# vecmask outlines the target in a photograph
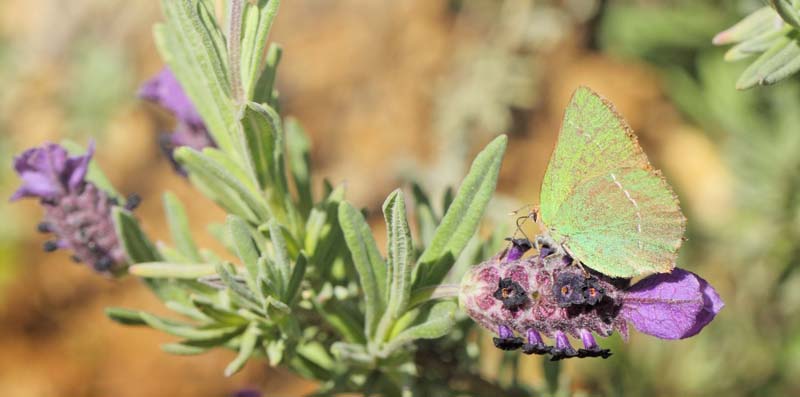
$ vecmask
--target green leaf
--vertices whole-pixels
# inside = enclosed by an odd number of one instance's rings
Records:
[[[261,74],[263,59],[266,51],[267,39],[274,19],[277,13],[280,4],[279,0],[258,0],[246,2],[243,19],[242,40],[241,66],[242,80],[245,91],[246,98],[252,98],[258,79]]]
[[[420,273],[415,281],[416,287],[422,287],[439,283],[443,278],[476,230],[495,188],[507,141],[506,136],[502,135],[494,139],[483,151],[478,154],[447,212],[444,216],[430,244],[419,258],[415,272]]]
[[[122,308],[115,307],[105,308],[106,315],[112,320],[121,324],[128,325],[145,325],[147,324],[141,316],[141,311],[133,310]]]
[[[273,107],[276,105],[276,96],[274,88],[274,84],[277,72],[277,67],[280,61],[282,53],[282,49],[278,44],[271,44],[267,53],[264,68],[258,80],[253,96],[253,101],[258,103],[267,104]]]
[[[276,340],[265,341],[265,349],[270,366],[277,366],[282,360],[284,355],[285,347],[285,341],[281,339]]]
[[[437,217],[431,204],[428,196],[421,187],[416,183],[412,183],[412,193],[414,197],[415,206],[414,207],[419,235],[419,239],[422,241],[423,247],[428,246],[431,242],[435,233],[438,222]]]
[[[249,323],[249,321],[243,317],[231,311],[218,306],[207,298],[197,295],[192,295],[191,300],[192,304],[202,313],[206,316],[222,324],[236,326],[245,325]]]
[[[331,347],[331,353],[338,359],[346,362],[369,367],[373,366],[375,362],[375,357],[368,353],[363,345],[355,344],[351,344],[343,342],[334,342]]]
[[[362,214],[348,203],[343,201],[339,206],[338,217],[344,237],[351,254],[352,259],[359,276],[361,286],[364,293],[364,300],[366,308],[366,315],[365,334],[372,336],[375,331],[380,314],[384,307],[382,298],[384,294],[386,275],[386,265],[381,257],[371,231]]]
[[[154,33],[158,49],[203,119],[218,146],[228,153],[235,153],[234,111],[226,65],[227,59],[225,41],[212,13],[203,2],[195,0],[163,0],[162,5],[166,18],[166,23],[155,27]]]
[[[786,23],[796,28],[800,28],[800,15],[798,15],[798,2],[795,0],[770,0],[769,2],[775,10]]]
[[[413,266],[413,244],[406,216],[406,210],[403,193],[398,189],[391,193],[383,204],[383,211],[387,228],[388,246],[387,250],[388,254],[387,261],[392,276],[386,279],[390,283],[388,297],[387,314],[394,320],[403,314],[407,308],[411,291],[411,277]]]
[[[195,341],[214,341],[222,339],[226,340],[233,336],[240,334],[245,328],[241,326],[212,327],[204,328],[197,328],[193,326],[172,321],[143,312],[141,315],[142,319],[151,327],[170,334],[180,337]]]
[[[312,302],[316,310],[328,324],[340,334],[342,340],[357,344],[362,344],[366,343],[366,338],[364,332],[363,319],[358,319],[360,314],[354,310],[349,310],[346,306],[342,305],[337,302],[319,302],[316,298]]]
[[[244,333],[241,340],[239,352],[237,356],[226,368],[224,372],[225,376],[229,377],[241,370],[249,358],[253,353],[258,342],[260,332],[258,328],[255,324],[251,324]]]
[[[182,343],[169,343],[161,345],[161,350],[169,354],[178,355],[195,355],[202,354],[209,351],[211,349],[208,347],[194,346]]]
[[[752,38],[775,30],[775,25],[776,13],[772,8],[765,6],[753,12],[739,22],[724,31],[717,34],[712,41],[714,45],[720,45],[741,42]]]
[[[114,221],[115,229],[117,236],[120,241],[128,259],[132,263],[153,262],[161,260],[161,257],[153,243],[149,240],[139,226],[138,222],[130,212],[119,206],[112,207],[112,217]]]
[[[215,269],[214,265],[208,264],[181,264],[162,262],[143,262],[129,266],[129,273],[140,277],[153,278],[164,278],[187,279],[194,280],[198,278],[215,274]]]
[[[276,178],[280,178],[276,153],[279,149],[280,142],[279,129],[279,116],[272,110],[256,103],[248,102],[243,108],[238,119],[242,126],[244,139],[255,171],[260,188],[266,188],[270,182],[280,184]]]
[[[235,274],[232,270],[233,266],[229,266],[229,264],[216,264],[216,270],[222,281],[234,295],[240,298],[240,303],[241,303],[249,308],[258,311],[263,311],[261,300],[257,297],[253,291],[249,289],[246,285],[241,283],[236,279]]]
[[[291,273],[292,273],[290,259],[286,242],[280,226],[276,221],[270,220],[268,223],[270,234],[270,239],[273,248],[272,257],[274,260],[274,264],[280,275],[281,279],[281,285],[286,286],[290,283]]]
[[[184,208],[177,197],[171,192],[164,193],[163,200],[168,226],[174,243],[180,253],[188,259],[195,262],[202,262],[202,258],[195,243],[192,238],[191,231]]]
[[[736,84],[736,88],[742,90],[750,88],[757,85],[768,85],[773,84],[797,72],[800,68],[800,42],[797,38],[798,34],[794,31],[780,39],[776,40],[772,47],[764,53],[752,64],[743,72]]]
[[[731,48],[725,53],[724,58],[727,61],[735,61],[749,57],[766,51],[774,45],[776,41],[791,31],[791,27],[787,27],[780,30],[768,31],[741,42]]]
[[[219,181],[206,175],[190,174],[187,176],[194,186],[205,196],[213,200],[218,205],[229,213],[235,214],[243,218],[256,221],[256,217],[243,201],[236,195],[237,194]]]
[[[400,333],[388,343],[385,349],[386,353],[391,353],[401,347],[405,344],[418,339],[434,339],[445,335],[451,330],[455,322],[455,315],[458,305],[452,301],[441,301],[434,304],[418,324],[408,328]]]
[[[261,253],[251,235],[250,228],[246,222],[240,218],[230,214],[227,218],[227,223],[230,240],[236,248],[236,253],[247,270],[248,275],[247,282],[251,289],[256,290],[256,282],[259,272],[258,261]]]
[[[307,261],[304,255],[300,254],[298,257],[292,270],[292,274],[283,300],[291,305],[297,297],[304,276],[306,271]]]
[[[256,223],[261,223],[271,218],[269,210],[261,197],[251,190],[246,187],[242,182],[227,171],[225,167],[209,157],[193,149],[184,146],[179,148],[174,151],[174,156],[176,160],[188,170],[191,174],[195,174],[206,182],[210,182],[212,186],[223,186],[231,191],[243,201],[254,215],[255,219],[247,219]]]
[[[311,182],[310,143],[308,136],[298,121],[293,118],[289,118],[285,126],[286,140],[289,168],[297,193],[297,206],[304,219],[308,216],[310,210],[313,204],[313,195]]]

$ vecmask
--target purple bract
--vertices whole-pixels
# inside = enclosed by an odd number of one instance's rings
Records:
[[[89,148],[86,154],[82,156],[69,156],[66,150],[59,145],[50,143],[37,148],[30,148],[14,159],[14,168],[24,183],[11,197],[12,201],[25,197],[37,197],[45,201],[52,201],[71,193],[82,190],[86,173],[94,150],[94,143],[90,144]]]
[[[213,147],[215,144],[209,133],[205,124],[191,101],[172,72],[168,68],[164,68],[160,73],[143,84],[139,92],[139,97],[153,102],[163,107],[172,113],[177,120],[174,132],[162,135],[160,142],[165,153],[179,172],[185,173],[174,160],[173,153],[176,148],[186,146],[199,150],[208,147]]]

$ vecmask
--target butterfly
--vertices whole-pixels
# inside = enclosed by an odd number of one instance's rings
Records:
[[[674,268],[678,251],[683,239],[686,219],[682,213],[676,196],[659,171],[652,167],[630,127],[616,111],[611,103],[587,87],[579,87],[574,93],[566,110],[557,142],[542,183],[539,206],[528,215],[543,229],[542,241],[563,250],[575,260],[592,269],[611,277],[632,277],[644,274],[669,272]]]

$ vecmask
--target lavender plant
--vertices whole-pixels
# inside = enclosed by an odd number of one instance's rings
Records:
[[[280,2],[232,0],[227,6],[225,34],[208,0],[163,0],[166,21],[155,27],[155,41],[168,67],[142,87],[139,95],[164,107],[177,118],[176,130],[161,142],[166,152],[192,184],[228,213],[224,224],[210,229],[236,260],[197,246],[182,204],[171,192],[164,195],[164,208],[173,244],[153,243],[132,213],[138,200],[133,196],[123,201],[92,164],[93,145],[85,154],[69,156],[65,148],[54,143],[28,150],[14,161],[24,185],[11,198],[38,197],[47,214],[39,229],[57,236],[44,249],[70,248],[77,259],[110,276],[137,275],[180,318],[164,317],[134,309],[109,308],[108,317],[123,324],[150,327],[180,338],[161,347],[168,353],[194,356],[222,346],[238,353],[223,372],[227,377],[237,372],[254,356],[320,382],[320,395],[354,392],[395,396],[418,392],[431,395],[519,395],[519,388],[505,388],[478,375],[475,368],[462,363],[476,356],[464,349],[470,324],[453,299],[458,296],[465,313],[479,324],[499,333],[494,345],[504,350],[521,349],[524,353],[549,354],[555,360],[573,357],[609,357],[610,351],[599,347],[592,333],[608,337],[614,330],[626,335],[628,322],[643,332],[665,339],[686,338],[699,332],[721,308],[722,301],[704,279],[681,269],[648,277],[630,287],[630,278],[614,278],[576,265],[566,251],[539,244],[537,256],[523,256],[534,244],[526,239],[514,239],[508,249],[468,271],[460,286],[444,282],[474,235],[495,188],[506,143],[505,135],[495,138],[476,157],[455,195],[446,195],[441,216],[432,208],[428,195],[416,186],[414,212],[420,231],[414,239],[402,189],[391,192],[382,206],[388,239],[384,259],[363,213],[344,199],[345,187],[325,183],[320,193],[312,185],[308,138],[297,121],[280,117],[275,83],[281,48],[266,41]],[[490,236],[470,260],[477,262],[488,256],[485,249],[498,236]],[[575,351],[567,336],[580,337],[584,347]],[[427,376],[430,371],[443,371],[449,383]],[[548,347],[541,334],[556,340]]]
[[[757,59],[742,73],[736,84],[736,89],[747,89],[759,85],[771,85],[796,73],[800,68],[800,42],[798,42],[798,29],[800,29],[800,2],[793,0],[770,0],[768,5],[753,12],[733,26],[718,34],[712,39],[715,45],[736,44],[725,53],[725,61],[736,61],[758,55]]]

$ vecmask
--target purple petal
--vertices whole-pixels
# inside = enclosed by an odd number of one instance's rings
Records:
[[[40,147],[28,149],[14,160],[14,167],[24,184],[12,195],[11,201],[26,197],[38,197],[43,199],[52,200],[64,195],[69,190],[79,189],[83,183],[93,149],[93,145],[87,154],[82,156],[68,157],[67,151],[59,145],[50,143]]]
[[[695,335],[714,318],[724,305],[718,294],[705,280],[686,270],[676,268],[670,273],[656,274],[647,277],[626,290],[620,315],[641,332],[664,339],[682,339]]]
[[[143,84],[140,89],[139,96],[144,99],[152,101],[167,109],[174,114],[177,119],[181,122],[197,126],[202,126],[203,122],[200,116],[178,81],[170,69],[165,67],[160,73]]]
[[[71,157],[66,161],[65,173],[70,176],[66,185],[71,189],[77,189],[83,182],[88,171],[88,167],[95,150],[95,143],[93,139],[89,144],[86,154],[82,156]]]

